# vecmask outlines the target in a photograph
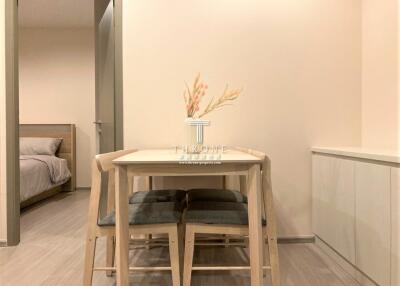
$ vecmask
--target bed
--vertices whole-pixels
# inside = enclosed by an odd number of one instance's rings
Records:
[[[75,191],[76,185],[76,155],[75,124],[20,124],[20,194],[21,208],[24,208],[58,193],[62,191]],[[48,141],[60,141],[58,148],[54,149],[54,157],[50,154],[31,152],[27,152],[27,146],[30,147],[33,142],[46,142]],[[45,144],[39,144],[34,143],[40,147]]]

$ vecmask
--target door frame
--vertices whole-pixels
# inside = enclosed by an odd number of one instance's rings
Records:
[[[114,81],[115,101],[115,150],[122,150],[124,147],[123,110],[123,0],[114,0],[114,35],[115,53],[114,57],[115,65],[115,77]]]
[[[6,143],[6,187],[7,225],[7,237],[6,246],[12,246],[18,245],[20,241],[20,195],[19,186],[20,182],[19,171],[19,98],[18,45],[18,0],[5,0],[5,27],[6,85],[6,121],[5,125]],[[123,0],[114,0],[115,42],[115,109],[119,112],[115,112],[116,136],[116,149],[123,149],[123,83],[122,24],[122,4]]]

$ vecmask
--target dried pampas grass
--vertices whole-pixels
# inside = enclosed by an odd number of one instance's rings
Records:
[[[205,95],[208,88],[207,84],[201,82],[200,72],[195,79],[191,90],[187,83],[183,95],[185,102],[187,114],[187,117],[191,117],[194,118],[200,109],[200,105],[201,101]],[[220,109],[225,106],[230,105],[232,101],[236,100],[242,93],[242,89],[229,90],[229,86],[227,85],[222,95],[216,101],[213,97],[204,110],[198,117],[198,119],[212,112]]]

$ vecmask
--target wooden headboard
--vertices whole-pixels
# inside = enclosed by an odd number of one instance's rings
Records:
[[[57,138],[63,138],[62,142],[56,154],[56,156],[67,160],[69,168],[71,172],[71,178],[66,184],[62,185],[62,191],[75,191],[76,187],[76,133],[74,124],[20,124],[20,132],[19,130],[20,137],[34,137]]]

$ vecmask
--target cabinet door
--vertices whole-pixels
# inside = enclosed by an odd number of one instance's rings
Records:
[[[355,170],[356,208],[356,263],[357,267],[382,286],[390,286],[390,242],[391,238],[390,231],[391,226],[390,222],[391,216],[390,189],[391,189],[390,180],[390,167],[362,162],[356,162]]]
[[[317,235],[349,261],[355,264],[355,202],[354,179],[354,162],[350,160],[322,155],[313,155],[313,232]]]
[[[396,286],[400,285],[400,168],[391,168],[391,182],[392,187],[391,194],[391,204],[392,202],[391,211],[392,216],[391,219],[392,228],[391,247],[392,258],[391,261],[392,278],[391,285]]]

